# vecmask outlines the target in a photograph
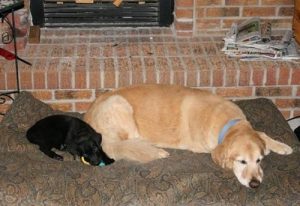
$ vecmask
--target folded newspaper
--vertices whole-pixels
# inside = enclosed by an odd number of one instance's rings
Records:
[[[244,61],[273,59],[274,60],[296,60],[300,58],[299,48],[293,37],[293,32],[290,30],[286,31],[283,36],[272,36],[271,29],[271,23],[267,22],[267,23],[262,24],[258,17],[255,17],[245,21],[238,25],[235,22],[232,26],[230,30],[224,39],[225,42],[222,51],[230,57],[237,57]]]

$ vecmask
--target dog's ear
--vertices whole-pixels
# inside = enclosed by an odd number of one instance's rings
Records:
[[[233,165],[232,158],[230,158],[230,154],[228,154],[229,151],[227,147],[226,148],[226,144],[222,143],[223,144],[218,145],[211,153],[212,158],[215,163],[223,168],[232,169]]]
[[[99,139],[95,140],[101,144],[102,140],[102,135],[99,133],[97,133],[97,138]]]
[[[272,151],[276,153],[284,155],[291,154],[293,150],[292,149],[292,148],[285,144],[275,140],[270,137],[263,132],[257,132],[260,138],[264,141],[265,145],[265,152],[264,150],[265,155],[269,154],[271,150]]]

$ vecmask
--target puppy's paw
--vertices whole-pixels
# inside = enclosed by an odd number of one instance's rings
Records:
[[[64,158],[61,156],[56,154],[53,158],[53,159],[61,161],[63,161]]]
[[[289,146],[283,143],[280,143],[278,146],[278,147],[275,152],[282,155],[288,155],[292,153],[293,151],[293,149]]]

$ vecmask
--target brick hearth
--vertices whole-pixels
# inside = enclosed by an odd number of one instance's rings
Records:
[[[20,80],[21,90],[26,90],[31,92],[38,98],[58,109],[66,111],[75,111],[84,112],[99,93],[105,90],[134,84],[147,83],[179,84],[187,86],[203,88],[231,99],[246,99],[260,97],[267,97],[275,102],[286,118],[300,115],[300,64],[285,62],[242,62],[235,59],[229,59],[219,50],[223,47],[222,37],[177,37],[176,32],[171,28],[146,28],[142,29],[126,28],[117,28],[111,29],[41,29],[41,44],[28,44],[25,49],[19,52],[21,57],[33,63],[32,68],[20,62]],[[16,88],[14,62],[0,58],[0,91],[6,91]],[[0,105],[0,111],[6,111],[8,104]]]

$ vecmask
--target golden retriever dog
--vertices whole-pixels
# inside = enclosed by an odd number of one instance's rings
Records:
[[[198,153],[210,153],[214,162],[223,168],[231,169],[241,184],[256,189],[262,181],[263,175],[260,163],[265,155],[272,151],[279,154],[286,155],[292,153],[292,149],[287,145],[272,139],[264,133],[254,130],[239,107],[235,104],[207,91],[172,85],[136,85],[104,93],[95,100],[85,115],[84,120],[103,136],[102,145],[104,151],[114,160],[125,159],[144,163],[156,159],[168,157],[169,153],[162,148],[186,149]]]

